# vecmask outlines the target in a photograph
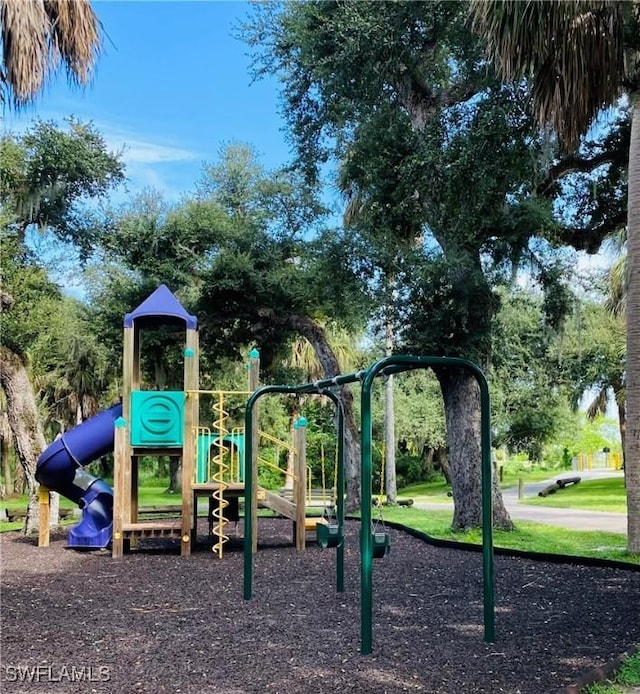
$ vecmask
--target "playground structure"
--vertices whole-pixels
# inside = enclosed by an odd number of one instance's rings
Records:
[[[372,387],[376,377],[430,367],[461,368],[470,371],[480,387],[481,438],[484,628],[485,641],[494,641],[495,625],[491,484],[491,435],[488,385],[482,371],[469,360],[446,357],[392,356],[376,361],[369,369],[301,385],[258,387],[259,355],[255,350],[249,356],[249,391],[235,395],[247,395],[244,430],[227,430],[224,399],[230,392],[199,390],[197,318],[188,314],[169,290],[163,284],[124,320],[123,361],[123,402],[76,427],[49,446],[39,459],[36,476],[41,485],[40,544],[48,544],[49,489],[58,491],[79,504],[84,514],[81,523],[69,532],[70,546],[93,548],[107,546],[112,536],[112,555],[118,558],[142,538],[156,537],[180,539],[181,555],[188,556],[197,538],[198,498],[205,495],[209,500],[209,517],[215,552],[222,558],[226,523],[239,518],[239,501],[244,497],[244,599],[252,599],[253,554],[257,551],[257,507],[268,507],[293,521],[296,550],[305,550],[306,532],[315,528],[319,546],[336,548],[336,591],[344,591],[344,412],[335,387],[358,382],[361,386],[361,520],[360,531],[361,653],[372,653],[373,561],[389,552],[389,534],[375,527],[372,517]],[[338,449],[335,517],[306,518],[306,421],[299,419],[294,431],[294,464],[292,500],[258,486],[258,452],[261,434],[257,425],[257,400],[267,393],[318,394],[331,398],[338,410]],[[183,391],[141,391],[141,329],[168,325],[185,329]],[[141,457],[162,455],[180,459],[182,472],[182,499],[179,518],[142,522],[138,517],[138,465]],[[83,467],[114,448],[114,495],[106,483],[87,474]],[[210,427],[199,426],[203,398],[214,399],[210,410],[216,414]],[[223,452],[228,448],[237,453],[228,460]]]
[[[208,391],[199,389],[199,336],[197,318],[188,314],[168,288],[162,285],[124,319],[122,403],[115,405],[64,434],[47,448],[38,461],[36,476],[40,484],[40,546],[49,543],[49,491],[57,491],[78,504],[82,510],[82,521],[69,531],[68,544],[75,548],[106,548],[111,541],[113,557],[119,557],[143,538],[179,538],[182,556],[188,556],[197,538],[198,500],[203,497],[208,499],[209,532],[213,539],[213,550],[221,559],[225,543],[230,540],[225,527],[240,518],[239,505],[245,494],[244,465],[245,433],[243,428],[230,426],[228,407],[231,398],[244,403],[259,384],[259,352],[253,349],[249,355],[248,391]],[[280,441],[264,432],[257,430],[257,418],[253,428],[252,465],[269,465],[288,476],[284,486],[291,491],[292,498],[253,485],[254,501],[293,520],[297,550],[304,550],[306,533],[324,520],[307,517],[306,421],[300,419],[294,426],[294,444]],[[183,390],[143,390],[141,371],[143,331],[168,326],[185,332],[184,349]],[[170,457],[180,464],[182,495],[178,518],[147,520],[140,519],[138,499],[138,470],[142,457]],[[114,450],[114,488],[90,475],[84,467]],[[286,448],[293,456],[293,470],[285,473],[274,463],[259,457],[258,446],[265,441],[277,449]]]

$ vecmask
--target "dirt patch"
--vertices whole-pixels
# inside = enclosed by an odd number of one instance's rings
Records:
[[[204,548],[184,560],[175,546],[146,544],[147,549],[114,561],[108,553],[81,553],[66,549],[64,535],[55,535],[49,548],[40,549],[15,533],[1,534],[2,578],[0,690],[6,694],[94,692],[196,693],[213,692],[228,694],[259,692],[295,694],[322,692],[389,694],[397,692],[545,694],[558,691],[587,670],[610,660],[640,640],[640,572],[544,563],[496,556],[496,643],[483,642],[481,555],[434,547],[393,528],[391,554],[374,565],[374,654],[360,656],[358,523],[347,523],[345,593],[335,593],[335,552],[310,545],[300,554],[291,547],[291,522],[260,519],[261,549],[254,559],[254,598],[245,602],[242,596],[243,562],[241,539],[232,540],[222,561]]]

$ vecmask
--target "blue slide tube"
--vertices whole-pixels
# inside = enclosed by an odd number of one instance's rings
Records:
[[[37,463],[36,478],[39,483],[77,503],[82,510],[83,517],[80,523],[69,531],[68,541],[69,547],[93,549],[106,547],[111,540],[113,520],[113,492],[109,485],[85,471],[84,467],[113,450],[115,420],[122,415],[122,404],[117,404],[66,432],[43,452]]]

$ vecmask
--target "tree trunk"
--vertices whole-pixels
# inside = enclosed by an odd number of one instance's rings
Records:
[[[24,471],[21,465],[16,463],[14,470],[14,479],[13,492],[16,494],[21,495],[25,493],[27,487],[25,478]]]
[[[440,368],[436,372],[444,398],[452,489],[454,502],[453,529],[464,530],[481,526],[482,522],[481,461],[481,429],[480,390],[474,376],[466,370]],[[505,507],[496,477],[492,473],[492,487],[493,521],[495,526],[507,530],[513,529],[513,524]]]
[[[439,447],[434,451],[435,469],[439,468],[448,485],[452,485],[452,474],[446,447]]]
[[[13,487],[9,454],[10,448],[9,436],[3,435],[0,439],[0,455],[2,458],[2,465],[5,489],[7,494],[11,494]]]
[[[627,322],[626,405],[627,415],[625,466],[628,524],[628,548],[630,552],[640,553],[640,91],[632,96],[632,123],[629,158],[628,191],[628,225],[627,250],[628,282],[626,316]]]
[[[384,433],[385,449],[385,487],[386,499],[388,504],[397,504],[396,455],[395,432],[394,403],[394,380],[393,375],[388,375],[385,381]]]
[[[339,386],[337,393],[343,403],[345,426],[345,467],[346,489],[346,512],[353,512],[360,508],[361,497],[360,472],[360,438],[358,429],[355,423],[353,408],[353,395],[347,386]],[[293,315],[288,318],[290,325],[310,342],[323,369],[326,378],[330,378],[339,374],[339,364],[322,328],[307,316]]]
[[[385,471],[385,491],[388,504],[397,504],[396,450],[395,431],[394,384],[394,379],[391,374],[385,380],[384,419],[384,431],[385,453],[384,467]],[[387,272],[386,281],[385,320],[385,356],[391,356],[394,351],[394,301],[395,279],[393,272]]]
[[[23,533],[28,534],[38,529],[38,505],[37,482],[35,478],[35,471],[38,458],[45,446],[45,440],[32,387],[23,360],[16,354],[4,346],[0,346],[0,383],[6,395],[9,424],[11,428],[19,461],[23,469],[29,500]]]
[[[433,448],[423,445],[421,454],[421,458],[423,473],[423,475],[426,480],[430,480],[433,473],[434,463],[434,454],[435,452]]]
[[[169,482],[168,491],[171,493],[181,493],[182,489],[181,482],[181,462],[179,458],[173,457],[169,457]]]
[[[50,496],[50,506],[49,510],[50,518],[50,528],[56,528],[60,526],[60,493],[51,491]]]
[[[624,403],[618,403],[617,408],[619,424],[619,431],[621,439],[622,457],[622,464],[623,470],[626,470],[625,461],[626,439],[626,409]]]

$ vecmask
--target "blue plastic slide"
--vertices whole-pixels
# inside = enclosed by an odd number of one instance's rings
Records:
[[[113,492],[109,485],[85,471],[84,466],[98,459],[113,450],[115,420],[122,415],[122,404],[117,404],[66,432],[43,452],[37,463],[36,478],[39,483],[77,503],[82,510],[83,517],[80,523],[69,531],[68,543],[71,548],[105,548],[111,540],[113,520]]]

